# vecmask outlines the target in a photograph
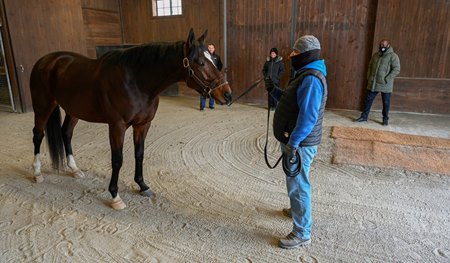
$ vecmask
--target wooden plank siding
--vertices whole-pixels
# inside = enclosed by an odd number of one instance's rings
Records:
[[[122,44],[122,31],[121,26],[120,11],[117,4],[117,9],[112,11],[108,10],[94,9],[90,7],[82,7],[83,12],[84,30],[85,30],[86,38],[87,53],[89,57],[96,58],[95,47],[99,45],[115,45]],[[118,2],[114,0],[110,2]]]
[[[327,78],[329,86],[329,92],[327,104],[327,108],[348,109],[357,109],[362,105],[364,97],[364,90],[367,84],[366,76],[366,72],[371,54],[372,38],[374,27],[376,4],[375,0],[339,0],[331,1],[303,0],[297,2],[297,25],[296,36],[311,34],[316,36],[321,41],[322,55],[326,62],[328,74]]]
[[[276,46],[279,51],[279,55],[282,56],[287,70],[282,80],[282,86],[286,85],[289,75],[288,56],[291,51],[290,44],[290,19],[292,11],[292,1],[288,0],[277,1],[263,0],[248,0],[244,1],[236,0],[231,0],[227,2],[227,37],[228,79],[230,82],[235,96],[246,90],[249,86],[262,77],[262,69],[271,48]],[[259,87],[254,89],[241,99],[241,102],[258,103],[267,103],[267,93],[262,83]]]
[[[393,110],[417,112],[449,114],[450,108],[448,97],[450,86],[450,1],[446,0],[287,0],[183,0],[183,14],[175,17],[153,17],[152,0],[74,0],[70,1],[48,0],[33,1],[21,0],[0,0],[3,9],[2,22],[8,28],[2,28],[6,41],[7,60],[11,61],[13,95],[20,98],[19,108],[30,112],[31,106],[28,84],[31,68],[38,58],[49,52],[59,50],[69,50],[95,57],[95,46],[185,40],[191,27],[198,36],[208,28],[207,42],[215,42],[217,52],[226,63],[227,77],[236,96],[262,76],[261,70],[270,48],[277,47],[283,57],[287,72],[282,80],[282,86],[286,86],[289,77],[290,63],[288,57],[294,40],[304,34],[315,34],[322,43],[322,53],[328,68],[329,91],[328,108],[360,110],[363,105],[366,93],[366,73],[370,57],[377,49],[380,38],[389,38],[401,61],[401,73],[395,82],[391,106]],[[262,85],[242,98],[241,102],[267,104],[267,94]],[[181,94],[197,94],[180,83]],[[375,99],[373,109],[381,109],[380,99]],[[226,13],[226,32],[224,33],[224,13]],[[21,64],[25,72],[18,70]]]
[[[20,94],[21,106],[21,111],[32,111],[31,97],[29,89],[29,80],[32,68],[36,61],[44,55],[50,52],[61,50],[69,50],[81,53],[86,55],[86,41],[83,26],[83,19],[81,9],[78,1],[42,0],[38,1],[18,0],[3,0],[10,33],[12,50],[14,57],[14,65],[16,69],[18,85],[12,87]],[[23,66],[23,72],[20,70]]]
[[[81,0],[81,7],[83,8],[87,8],[96,10],[100,10],[107,11],[115,13],[119,12],[120,8],[120,0]]]
[[[437,79],[423,78],[419,79],[415,78],[406,78],[400,77],[396,79],[394,91],[391,96],[391,110],[403,112],[435,113],[450,115],[450,93],[449,91],[450,83],[448,79]],[[380,110],[382,108],[381,97],[377,101],[377,105]]]
[[[286,86],[290,70],[289,54],[292,50],[293,41],[304,34],[312,34],[320,39],[322,47],[322,54],[328,67],[329,97],[327,107],[332,108],[359,108],[362,103],[362,87],[366,85],[365,74],[372,44],[371,34],[374,27],[376,0],[355,1],[322,1],[312,0],[296,1],[292,7],[293,1],[261,1],[254,0],[240,1],[235,1],[228,1],[228,50],[230,65],[230,80],[236,93],[241,92],[255,80],[261,77],[261,68],[271,47],[278,47],[284,59],[287,71],[282,82],[282,86]],[[249,93],[243,100],[248,102],[265,103],[267,95],[262,87]],[[292,29],[291,25],[292,9],[296,8],[295,26],[294,39],[290,39]]]
[[[400,58],[401,64],[401,73],[394,83],[394,89],[391,100],[391,106],[392,110],[411,112],[450,114],[450,102],[449,98],[450,88],[450,0],[436,0],[432,1],[422,0],[411,0],[407,1],[395,0],[378,0],[378,4],[373,46],[372,51],[376,52],[380,40],[384,38],[389,39],[393,48]],[[382,109],[381,99],[375,99],[373,109]]]
[[[183,14],[179,16],[169,17],[154,17],[152,11],[152,1],[146,0],[122,0],[121,3],[124,38],[124,43],[141,43],[186,40],[190,29],[193,28],[198,37],[208,28],[208,32],[207,41],[212,41],[216,44],[219,54],[223,54],[222,51],[223,29],[222,24],[223,16],[221,12],[222,8],[222,1],[218,0],[183,0]]]

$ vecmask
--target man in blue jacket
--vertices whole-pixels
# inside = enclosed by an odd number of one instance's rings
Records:
[[[274,115],[273,124],[274,135],[281,144],[281,148],[289,165],[287,171],[301,171],[295,176],[285,171],[286,175],[287,190],[290,201],[290,209],[283,209],[283,214],[293,218],[293,228],[290,234],[279,240],[279,247],[290,249],[306,245],[311,242],[312,219],[311,194],[311,186],[309,178],[310,166],[316,154],[317,148],[320,143],[322,134],[322,124],[327,96],[326,66],[324,60],[319,57],[321,49],[319,40],[311,35],[306,35],[299,38],[295,43],[290,57],[293,70],[293,74],[286,89],[281,98]]]

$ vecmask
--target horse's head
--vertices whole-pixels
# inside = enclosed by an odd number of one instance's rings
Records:
[[[189,87],[194,89],[202,95],[206,97],[212,96],[219,104],[227,104],[232,101],[231,93],[231,89],[223,74],[217,69],[212,60],[204,43],[204,40],[207,34],[207,31],[196,40],[194,34],[193,29],[191,29],[186,44],[186,56],[183,61],[184,67],[188,69],[188,75],[187,84]]]

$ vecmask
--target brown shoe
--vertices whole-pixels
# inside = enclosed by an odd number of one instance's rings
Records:
[[[291,208],[283,208],[282,211],[283,215],[287,217],[292,217],[291,212]]]
[[[311,243],[311,239],[302,239],[298,237],[293,233],[292,232],[284,238],[280,239],[279,241],[279,245],[281,248],[290,249],[299,248],[297,247],[305,246]]]

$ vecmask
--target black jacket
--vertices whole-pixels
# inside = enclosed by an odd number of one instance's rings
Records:
[[[214,53],[210,55],[212,56],[211,57],[215,65],[219,71],[221,71],[223,67],[223,66],[220,56],[219,56]]]
[[[280,80],[285,71],[283,60],[282,56],[278,56],[273,60],[272,61],[271,57],[268,57],[263,67],[262,74],[263,72],[264,77],[270,77],[276,86],[280,86]]]

